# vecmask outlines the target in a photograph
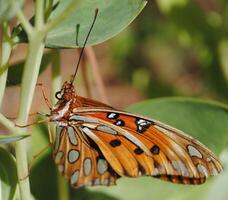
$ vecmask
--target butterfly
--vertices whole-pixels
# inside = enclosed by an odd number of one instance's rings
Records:
[[[50,121],[57,124],[56,130],[55,145],[53,153],[54,160],[57,165],[59,173],[69,180],[71,185],[76,188],[81,186],[110,185],[115,185],[117,179],[123,176],[131,177],[150,176],[175,183],[188,184],[200,184],[204,183],[207,177],[216,175],[223,170],[223,166],[214,154],[210,150],[197,140],[172,127],[158,121],[119,110],[100,102],[86,98],[77,95],[74,87],[72,81],[63,83],[62,89],[56,95],[58,101],[55,107],[51,110],[50,117]]]

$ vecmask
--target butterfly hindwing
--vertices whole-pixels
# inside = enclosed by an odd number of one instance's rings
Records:
[[[76,108],[72,117],[73,120],[75,113],[77,116],[74,121],[80,120],[82,124],[82,132],[91,137],[99,148],[104,156],[112,167],[120,176],[124,175],[133,177],[143,175],[148,175],[177,183],[196,184],[203,183],[207,176],[215,175],[221,171],[222,171],[222,166],[213,153],[200,143],[194,139],[178,130],[154,120],[149,119],[124,112],[111,109],[97,108],[88,108]],[[119,171],[116,171],[117,167],[115,165],[117,161],[124,169],[118,168]],[[115,160],[107,159],[110,154],[114,155]]]
[[[89,140],[82,134],[78,128],[79,127],[71,126],[63,127],[59,126],[57,127],[56,136],[55,147],[53,155],[55,163],[57,164],[59,173],[63,175],[66,178],[70,180],[70,184],[74,187],[79,187],[85,185],[111,185],[115,184],[116,179],[117,175],[111,168],[109,164],[102,155],[98,148],[95,146],[92,147]]]

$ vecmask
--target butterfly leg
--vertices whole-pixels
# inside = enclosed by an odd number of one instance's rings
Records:
[[[41,87],[42,94],[44,98],[45,102],[49,109],[49,110],[53,110],[52,109],[51,105],[45,93],[44,88],[42,83],[37,83],[36,85],[40,87]]]
[[[27,127],[37,124],[42,123],[49,121],[49,118],[45,119],[43,119],[29,124],[23,125],[15,124],[16,127],[24,128]]]
[[[14,120],[18,117],[13,117],[5,116],[5,117],[10,120]],[[35,113],[31,113],[30,112],[29,117],[32,116],[39,114],[37,112]]]

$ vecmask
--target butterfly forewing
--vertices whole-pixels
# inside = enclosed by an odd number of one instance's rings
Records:
[[[144,175],[149,175],[177,183],[196,184],[203,183],[207,176],[215,175],[222,171],[222,166],[213,153],[200,143],[180,131],[156,121],[124,112],[110,109],[97,108],[93,108],[76,108],[74,111],[75,114],[87,117],[82,125],[87,127],[95,135],[115,154],[118,160],[123,166],[125,171],[125,175],[129,176]],[[90,119],[97,119],[96,124],[94,121],[92,127],[90,123]],[[132,136],[129,138],[126,132]],[[105,149],[101,153],[106,154]],[[96,142],[99,148],[99,141]],[[143,147],[147,147],[147,152]],[[138,143],[136,140],[140,141],[142,143]],[[110,164],[112,167],[112,163],[110,160]]]

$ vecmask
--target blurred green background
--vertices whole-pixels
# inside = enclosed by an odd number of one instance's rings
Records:
[[[227,83],[228,77],[228,59],[227,55],[228,51],[228,2],[224,0],[159,0],[155,1],[148,1],[148,4],[143,11],[129,27],[107,43],[111,46],[112,60],[116,69],[117,78],[123,82],[133,85],[146,95],[147,98],[151,97],[172,96],[188,96],[215,99],[226,102],[228,97]]]

